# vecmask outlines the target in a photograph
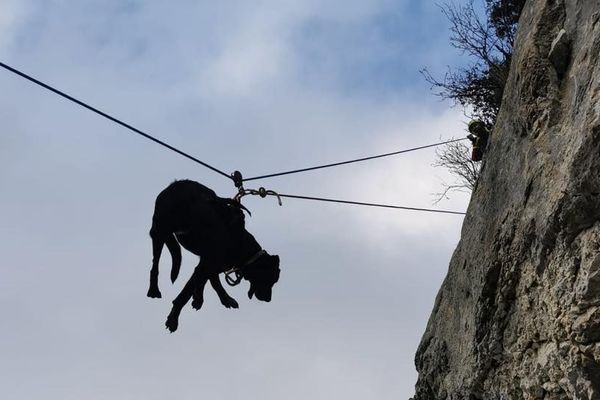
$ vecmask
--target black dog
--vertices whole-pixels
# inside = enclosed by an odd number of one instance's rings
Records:
[[[255,239],[245,228],[243,206],[237,201],[218,197],[214,191],[194,181],[184,180],[174,182],[157,196],[150,235],[153,243],[153,258],[148,297],[160,298],[161,294],[158,287],[158,266],[163,245],[166,244],[172,258],[171,281],[175,281],[179,273],[181,262],[181,250],[179,244],[201,258],[192,276],[183,289],[173,302],[173,306],[166,322],[166,327],[172,332],[178,328],[178,318],[182,308],[193,297],[192,305],[196,310],[202,306],[204,286],[209,279],[222,304],[228,308],[238,308],[237,302],[226,293],[217,274],[236,268],[241,277],[250,282],[249,298],[256,294],[257,299],[268,302],[271,300],[273,286],[279,279],[279,257],[265,252]]]

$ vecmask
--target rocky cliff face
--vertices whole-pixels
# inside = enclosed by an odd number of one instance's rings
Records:
[[[529,0],[521,17],[516,48],[501,112],[492,135],[481,177],[473,196],[463,227],[461,240],[452,258],[447,276],[439,292],[425,333],[416,355],[416,364],[419,374],[415,398],[419,400],[446,399],[600,399],[600,0]]]

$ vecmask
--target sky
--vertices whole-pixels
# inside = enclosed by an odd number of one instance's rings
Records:
[[[155,196],[174,179],[195,179],[224,197],[236,194],[232,182],[6,71],[0,69],[0,315],[0,397],[4,399],[184,399],[407,399],[415,392],[414,354],[461,231],[462,216],[382,209],[284,199],[281,207],[274,198],[246,197],[243,203],[253,212],[246,225],[266,250],[281,257],[281,276],[269,304],[246,298],[247,282],[227,291],[241,303],[238,310],[224,309],[208,285],[202,310],[183,309],[178,332],[170,335],[163,327],[171,303],[199,260],[186,252],[179,280],[172,286],[168,279],[169,259],[163,257],[160,281],[163,299],[146,298],[151,260],[150,226]],[[0,0],[0,60],[87,102],[223,170],[251,176],[399,150],[465,135],[464,112],[433,96],[418,69],[425,67],[439,75],[462,60],[448,42],[448,24],[435,2],[417,0],[243,1],[146,1]],[[468,206],[468,195],[458,193],[434,206],[435,195],[451,177],[433,165],[436,150],[428,149],[401,156],[248,183],[247,188],[265,187],[283,193],[462,211]]]

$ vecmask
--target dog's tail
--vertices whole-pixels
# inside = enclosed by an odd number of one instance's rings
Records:
[[[172,265],[170,277],[173,284],[176,280],[180,271],[181,263],[182,259],[181,248],[175,237],[173,233],[170,234],[165,237],[165,243],[171,255],[172,259]]]
[[[163,246],[166,244],[172,258],[171,281],[174,282],[178,276],[180,269],[182,257],[180,246],[172,232],[164,232],[153,226],[150,232],[150,235],[152,239],[153,255],[150,284],[150,289],[148,293],[148,297],[162,297],[158,288],[158,283],[159,263]]]

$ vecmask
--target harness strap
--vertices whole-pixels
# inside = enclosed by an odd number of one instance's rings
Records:
[[[267,252],[262,249],[258,252],[240,267],[234,267],[229,270],[224,272],[226,281],[230,286],[234,286],[238,285],[241,281],[243,277],[241,273],[241,269],[246,266],[254,262],[263,255]]]
[[[238,269],[232,269],[230,270],[225,272],[225,280],[230,286],[234,286],[238,285],[241,281],[242,280],[242,276],[239,271]]]

